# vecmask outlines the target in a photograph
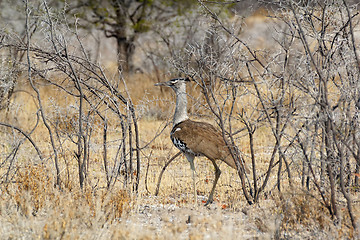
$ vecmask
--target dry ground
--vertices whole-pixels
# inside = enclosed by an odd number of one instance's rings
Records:
[[[109,191],[106,189],[104,167],[102,160],[102,139],[101,130],[94,128],[92,139],[88,176],[84,189],[79,189],[78,168],[74,153],[75,146],[69,139],[63,143],[64,149],[60,164],[61,168],[62,190],[55,187],[55,171],[51,146],[46,128],[41,122],[31,136],[43,153],[45,160],[40,161],[33,147],[26,141],[19,147],[13,162],[11,153],[23,136],[13,129],[0,125],[0,239],[349,239],[354,238],[344,199],[337,195],[339,211],[343,221],[336,223],[330,218],[328,210],[322,206],[316,191],[308,192],[301,187],[301,168],[293,158],[293,187],[289,186],[285,172],[282,175],[282,194],[276,190],[276,169],[270,177],[269,182],[258,203],[253,205],[248,205],[243,195],[239,178],[235,170],[231,169],[224,164],[219,164],[222,172],[214,197],[216,201],[208,207],[203,206],[211,189],[214,176],[212,164],[204,158],[195,158],[197,177],[198,205],[193,202],[191,171],[187,160],[182,155],[170,164],[163,176],[159,196],[154,194],[161,169],[170,158],[178,152],[169,140],[170,125],[155,140],[151,141],[171,119],[174,107],[174,98],[171,91],[154,87],[155,77],[140,74],[127,78],[129,92],[136,107],[140,130],[141,146],[149,145],[141,151],[141,177],[138,194],[133,193],[119,181]],[[0,110],[0,122],[10,123],[29,133],[36,123],[37,104],[34,92],[23,79],[19,82],[8,109]],[[38,85],[49,121],[57,122],[65,135],[74,131],[71,124],[76,113],[74,106],[74,100],[57,90],[42,83]],[[264,25],[264,19],[255,16],[247,19],[247,29],[244,29],[243,38],[248,40],[254,49],[267,49],[271,29]],[[258,171],[263,174],[268,167],[269,159],[274,142],[269,129],[258,129],[255,136],[255,143]],[[191,97],[189,113],[192,117],[213,123],[213,118],[198,101],[202,100],[199,89],[194,86],[189,86],[188,91]],[[115,159],[121,132],[119,120],[114,117],[109,119],[108,159]],[[249,149],[246,134],[237,139],[239,147],[249,161]],[[354,214],[360,218],[360,196],[358,192],[352,191]],[[251,107],[255,105],[253,99],[250,98],[240,104]],[[107,60],[113,51],[112,47],[103,53]]]
[[[155,189],[159,174],[166,161],[178,151],[172,145],[168,136],[170,130],[168,126],[164,132],[143,151],[142,160],[142,171],[139,194],[135,195],[130,193],[119,184],[110,191],[106,191],[103,184],[104,174],[100,153],[94,150],[92,154],[88,182],[84,189],[80,190],[77,181],[77,167],[75,159],[71,153],[66,158],[68,162],[62,164],[64,173],[68,170],[70,177],[61,191],[54,187],[54,167],[50,155],[45,162],[39,162],[31,146],[26,143],[20,148],[12,168],[16,169],[9,184],[3,184],[0,188],[0,239],[217,239],[333,239],[350,238],[352,233],[349,229],[349,220],[334,225],[327,212],[316,199],[299,188],[286,186],[286,181],[281,195],[275,189],[275,174],[258,204],[249,206],[243,196],[237,172],[221,163],[222,174],[215,195],[215,203],[208,207],[203,206],[211,187],[214,176],[211,163],[200,157],[195,160],[197,175],[198,205],[194,205],[192,192],[191,171],[185,158],[181,156],[170,165],[163,176],[159,196],[154,196]],[[129,85],[141,119],[139,123],[142,144],[149,142],[164,125],[173,110],[173,98],[167,91],[161,94],[153,86],[154,81],[148,79],[139,87]],[[32,97],[28,93],[20,92],[14,95],[9,111],[2,115],[2,121],[8,121],[27,130],[34,126],[34,112],[36,108],[32,101]],[[16,134],[11,130],[2,128],[0,133],[2,140],[1,162],[13,147],[12,141]],[[70,105],[67,101],[47,87],[43,87],[42,93],[47,109],[56,101],[60,105]],[[267,168],[267,157],[266,145],[269,141],[266,133],[260,132],[257,141],[259,149],[264,148],[259,166],[261,172]],[[47,143],[45,127],[40,125],[32,136],[47,155],[51,152]],[[9,165],[4,164],[0,169],[1,177],[7,172]],[[248,151],[245,139],[240,148],[246,153]],[[154,92],[162,97],[149,98]],[[340,212],[346,217],[345,206]],[[120,133],[114,130],[113,137]],[[21,90],[32,91],[25,87]],[[112,123],[115,130],[117,123]],[[162,106],[172,106],[161,109]]]

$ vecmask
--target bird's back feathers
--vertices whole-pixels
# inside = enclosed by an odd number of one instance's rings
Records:
[[[190,153],[196,156],[205,156],[211,160],[221,160],[223,161],[236,170],[236,165],[224,140],[221,132],[212,125],[208,123],[189,120],[185,120],[175,125],[172,130],[170,136],[173,142],[177,148],[186,153]],[[245,166],[245,170],[248,171],[247,167]]]

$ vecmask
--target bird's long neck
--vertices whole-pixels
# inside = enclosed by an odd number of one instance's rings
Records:
[[[174,126],[179,123],[187,119],[188,119],[187,110],[187,101],[186,86],[184,82],[177,90],[176,93],[176,104],[174,116],[173,120],[173,124]]]

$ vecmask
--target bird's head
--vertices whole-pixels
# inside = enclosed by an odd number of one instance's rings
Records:
[[[180,88],[181,86],[187,84],[185,83],[190,81],[190,79],[188,78],[175,78],[173,79],[172,79],[168,81],[164,82],[156,83],[155,86],[166,86],[171,88],[176,91],[176,90]]]

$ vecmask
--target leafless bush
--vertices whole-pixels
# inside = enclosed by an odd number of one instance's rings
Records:
[[[78,182],[81,188],[85,186],[96,187],[100,180],[94,180],[88,172],[91,167],[93,155],[98,154],[102,155],[104,180],[109,189],[120,180],[126,186],[132,186],[134,190],[138,189],[140,170],[139,134],[134,107],[126,88],[126,84],[121,73],[114,79],[109,79],[101,66],[93,63],[88,56],[88,51],[83,44],[76,29],[72,32],[68,27],[65,16],[60,17],[52,12],[44,0],[40,6],[42,15],[34,15],[34,6],[26,0],[24,9],[26,13],[26,36],[24,41],[13,41],[4,35],[1,47],[5,49],[13,49],[26,55],[26,62],[18,63],[27,74],[27,80],[34,92],[36,97],[37,112],[41,122],[47,128],[47,135],[43,138],[49,138],[50,148],[41,150],[31,139],[31,133],[34,129],[29,133],[11,124],[1,123],[3,127],[18,129],[34,146],[41,156],[40,151],[50,151],[50,159],[54,161],[56,185],[60,188],[66,187],[72,182]],[[44,98],[40,89],[43,84],[50,86],[68,102],[67,106],[62,106],[50,101],[50,106],[44,106]],[[32,42],[31,33],[35,29],[44,36],[40,46],[37,41]],[[16,149],[12,153],[12,161],[8,156],[1,166],[11,169],[16,155]],[[78,179],[74,179],[74,175],[69,173],[73,159],[77,161]],[[10,170],[1,179],[2,184],[8,184]],[[120,134],[116,137],[112,134],[117,128]],[[18,144],[15,149],[19,148],[21,144]],[[102,140],[98,142],[95,137]],[[120,92],[120,86],[124,91]],[[114,124],[115,119],[118,125]]]
[[[19,76],[19,72],[18,62],[21,60],[19,54],[17,54],[17,50],[12,48],[2,49],[0,47],[0,67],[1,65],[0,72],[0,110],[1,110],[7,107],[9,103],[9,100],[14,91],[14,87]],[[1,42],[6,41],[4,34],[0,40],[0,41]]]
[[[246,176],[239,170],[239,175],[242,181],[244,194],[249,203],[257,202],[268,187],[270,177],[276,176],[276,188],[282,193],[285,180],[290,186],[300,183],[308,193],[318,199],[336,221],[342,221],[338,209],[344,198],[353,229],[357,230],[358,226],[352,209],[354,203],[352,196],[359,190],[359,136],[358,129],[359,99],[359,80],[360,68],[354,29],[358,27],[358,14],[355,7],[348,6],[345,1],[309,1],[299,4],[295,1],[280,1],[269,15],[273,20],[270,26],[273,33],[272,39],[267,38],[264,49],[259,49],[238,34],[241,23],[233,26],[221,20],[216,13],[211,10],[210,4],[200,3],[209,16],[217,22],[206,38],[187,48],[189,54],[182,59],[174,59],[174,65],[181,72],[193,78],[201,88],[209,109],[215,116],[218,124],[233,151],[234,158],[241,161],[244,156],[252,163],[252,176]],[[270,147],[266,170],[260,170],[258,154],[260,150],[255,143],[262,128],[271,133],[267,140]],[[242,154],[233,147],[240,135],[248,137],[249,147],[249,156]],[[216,41],[216,45],[208,43],[210,37]]]
[[[299,220],[311,224],[306,215],[317,215],[321,226],[327,218],[315,214],[325,209],[334,222],[351,230],[359,231],[354,209],[359,190],[360,150],[358,118],[360,105],[359,86],[360,66],[356,34],[359,18],[355,6],[349,6],[346,1],[273,1],[267,24],[272,37],[266,36],[261,47],[257,46],[247,32],[245,19],[233,17],[230,22],[219,17],[216,2],[199,1],[199,5],[206,14],[202,17],[208,20],[204,31],[195,36],[198,29],[193,15],[180,29],[188,35],[177,36],[177,31],[161,32],[160,28],[156,36],[162,39],[161,46],[167,45],[167,52],[156,52],[158,44],[151,45],[148,57],[153,64],[158,78],[162,73],[157,61],[163,61],[165,67],[169,58],[176,70],[164,68],[169,72],[177,72],[191,77],[196,83],[202,94],[202,103],[208,115],[213,115],[236,162],[245,161],[251,163],[252,172],[248,175],[238,168],[243,193],[249,204],[258,203],[277,192],[279,199],[277,205],[283,213],[282,221],[292,224]],[[25,182],[28,175],[22,175],[16,166],[18,153],[24,143],[28,143],[39,162],[52,162],[54,167],[50,172],[41,172],[40,183],[44,177],[47,188],[52,185],[47,175],[53,176],[56,187],[71,189],[74,182],[83,189],[96,189],[101,184],[108,189],[120,184],[137,190],[140,177],[140,151],[149,145],[140,146],[137,116],[122,73],[112,77],[99,65],[90,60],[89,51],[83,44],[77,28],[70,28],[64,16],[55,14],[45,1],[36,6],[25,0],[25,37],[14,37],[3,31],[0,36],[1,69],[0,100],[2,104],[11,92],[19,73],[26,73],[36,104],[31,129],[26,129],[13,123],[0,122],[1,129],[7,129],[14,143],[0,146],[8,152],[1,155],[0,188],[20,179]],[[66,104],[44,99],[43,85],[49,86]],[[149,117],[163,118],[158,108],[151,108],[144,105],[143,114]],[[42,132],[45,144],[40,144],[33,139],[33,133],[40,129],[40,125],[47,130]],[[93,176],[91,169],[99,158],[102,166],[100,178]],[[122,208],[119,199],[128,194],[119,191],[119,198],[109,200],[109,207]],[[14,54],[26,57],[25,61],[9,58]],[[35,196],[43,185],[39,184],[31,193]],[[37,167],[26,170],[36,177]],[[31,39],[34,32],[41,41]],[[309,204],[320,204],[313,208]],[[178,153],[167,164],[180,154]]]

